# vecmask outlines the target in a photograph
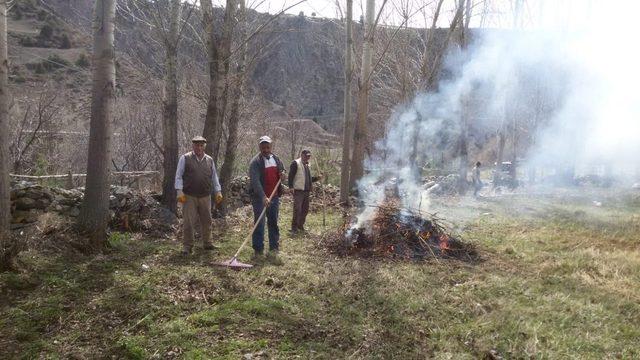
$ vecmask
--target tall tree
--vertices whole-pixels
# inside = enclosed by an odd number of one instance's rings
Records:
[[[357,121],[355,126],[354,139],[354,145],[351,163],[351,170],[349,184],[350,188],[354,187],[356,182],[364,175],[364,161],[365,143],[367,139],[367,122],[369,102],[369,93],[371,80],[373,49],[375,34],[375,27],[374,16],[375,0],[367,0],[366,5],[366,9],[363,51],[362,58],[361,72],[359,81]]]
[[[162,36],[165,52],[165,80],[163,96],[163,170],[164,174],[163,181],[162,204],[174,213],[177,211],[176,196],[174,182],[178,159],[178,138],[177,134],[178,122],[178,81],[177,77],[178,55],[178,49],[180,38],[181,0],[168,0],[168,7],[169,17],[167,26],[157,26],[162,29]],[[155,14],[157,25],[163,25],[164,21],[161,14],[158,10]]]
[[[211,0],[200,0],[201,7],[203,27],[205,31],[208,67],[209,79],[209,94],[207,102],[207,108],[203,132],[203,136],[208,140],[206,151],[209,155],[213,154],[213,142],[218,136],[219,123],[218,116],[218,97],[217,86],[219,59],[218,48],[214,24],[213,6]]]
[[[240,24],[238,36],[238,41],[242,42],[240,53],[234,74],[234,82],[230,83],[232,87],[231,104],[230,112],[228,122],[228,134],[225,149],[224,161],[220,172],[223,195],[225,199],[229,198],[230,187],[229,184],[231,180],[235,163],[238,138],[238,132],[240,105],[244,97],[244,87],[246,79],[246,72],[245,67],[247,55],[247,41],[245,41],[247,33],[246,10],[245,0],[238,0],[240,8],[238,16],[238,20]],[[224,213],[225,205],[223,202],[222,212]]]
[[[462,94],[459,103],[460,110],[459,113],[460,131],[458,141],[459,176],[458,189],[458,193],[465,193],[468,186],[467,178],[468,172],[468,134],[470,98],[471,94],[468,92]],[[468,29],[472,13],[471,0],[459,0],[457,9],[459,33],[459,44],[462,50],[467,49],[468,41]]]
[[[207,146],[205,151],[213,157],[217,161],[219,156],[223,125],[225,117],[229,87],[227,79],[230,67],[232,39],[236,21],[237,0],[227,0],[226,2],[224,18],[222,26],[222,35],[218,41],[216,41],[213,23],[213,11],[210,5],[210,0],[204,0],[200,2],[203,7],[203,19],[211,23],[205,23],[205,29],[211,31],[206,34],[209,61],[210,83],[210,91],[203,135],[208,141]]]
[[[109,213],[109,181],[111,157],[111,125],[116,83],[114,37],[116,0],[96,0],[93,23],[93,76],[89,144],[87,168],[86,188],[81,212],[78,221],[79,227],[89,235],[90,245],[96,248],[103,247],[105,243]]]
[[[346,7],[345,34],[346,38],[345,45],[345,73],[344,96],[344,114],[343,141],[341,171],[340,196],[340,202],[345,205],[348,205],[350,188],[349,186],[351,151],[351,144],[353,128],[353,122],[351,112],[351,86],[353,74],[352,49],[353,43],[352,24],[353,0],[347,0]]]
[[[9,141],[8,137],[9,131],[9,100],[8,83],[7,18],[7,0],[0,0],[0,270],[6,269],[10,267],[12,259],[15,253],[15,245],[11,242],[10,231],[10,180]]]

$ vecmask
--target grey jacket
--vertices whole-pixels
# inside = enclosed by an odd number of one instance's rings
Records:
[[[248,191],[252,198],[258,200],[262,200],[266,196],[264,192],[264,159],[260,152],[257,155],[253,157],[249,164],[249,174],[250,182]],[[284,166],[280,159],[274,154],[272,154],[276,162],[278,168],[278,172],[284,171]],[[281,183],[277,193],[280,197],[283,192],[283,185]]]

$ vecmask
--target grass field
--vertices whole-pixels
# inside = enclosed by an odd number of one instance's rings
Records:
[[[237,272],[212,267],[213,262],[231,257],[250,225],[244,220],[230,223],[219,244],[221,251],[208,254],[196,251],[188,260],[177,255],[180,246],[172,240],[143,238],[137,235],[116,234],[111,237],[112,248],[104,254],[89,256],[67,251],[57,253],[29,251],[21,254],[22,272],[0,274],[0,347],[3,358],[219,358],[237,359],[252,353],[254,358],[382,359],[571,358],[640,358],[640,201],[632,195],[597,194],[601,206],[594,205],[593,193],[568,196],[516,196],[436,202],[433,207],[459,230],[466,241],[476,244],[484,260],[476,265],[444,260],[418,263],[378,261],[336,257],[313,245],[324,232],[321,212],[310,215],[309,238],[282,238],[283,266],[263,265],[249,271]],[[280,217],[283,231],[290,220],[290,207],[285,205]],[[328,213],[328,231],[340,223],[340,214]],[[247,261],[251,253],[248,249],[242,256]]]

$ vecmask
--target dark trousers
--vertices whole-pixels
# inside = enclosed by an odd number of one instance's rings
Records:
[[[278,250],[279,246],[279,230],[277,222],[278,222],[279,202],[279,197],[275,196],[272,200],[270,204],[267,208],[265,216],[261,220],[252,236],[252,247],[257,252],[263,252],[264,248],[264,230],[265,217],[267,219],[269,243],[269,248],[272,252]],[[253,199],[252,203],[254,215],[254,224],[262,212],[264,205],[262,199]]]
[[[310,191],[294,190],[293,199],[293,215],[291,229],[293,231],[300,230],[304,230],[304,226],[308,212],[309,212]]]

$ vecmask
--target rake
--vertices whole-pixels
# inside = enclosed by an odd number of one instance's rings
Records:
[[[255,222],[252,230],[245,239],[231,259],[227,261],[217,263],[213,264],[217,266],[228,267],[235,270],[240,270],[254,267],[252,266],[254,265],[243,263],[237,260],[240,253],[254,233],[258,225],[261,221],[264,216],[269,205],[267,205],[263,209],[259,217]],[[280,185],[281,181],[279,179],[276,185],[269,198],[269,204],[276,192]]]

